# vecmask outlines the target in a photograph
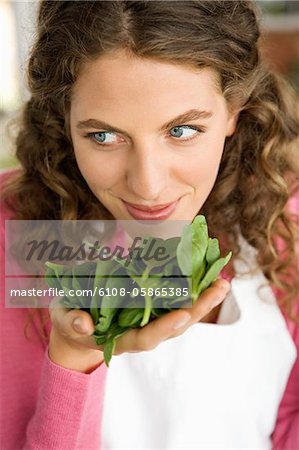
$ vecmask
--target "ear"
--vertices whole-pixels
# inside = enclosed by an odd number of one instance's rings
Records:
[[[233,112],[235,113],[230,113],[227,124],[227,126],[226,137],[231,136],[234,134],[237,124],[239,116],[239,112]]]

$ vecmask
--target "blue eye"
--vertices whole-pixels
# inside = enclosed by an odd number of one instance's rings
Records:
[[[111,132],[102,132],[104,131],[100,132],[90,133],[89,135],[94,138],[95,141],[102,144],[105,143],[112,143],[116,142],[117,137],[115,133]]]
[[[197,135],[200,130],[199,131],[196,127],[186,126],[188,125],[184,125],[182,126],[177,126],[171,129],[169,132],[170,133],[172,137],[179,138],[184,138],[181,140],[185,140],[191,139]]]

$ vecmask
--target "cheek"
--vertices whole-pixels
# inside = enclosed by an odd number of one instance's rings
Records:
[[[185,166],[185,177],[189,184],[195,187],[200,186],[201,190],[206,186],[207,188],[212,187],[217,176],[221,159],[223,152],[225,138],[221,136],[216,139],[212,137],[205,139],[197,152],[194,153],[192,158],[187,160]]]
[[[99,189],[105,189],[109,187],[114,183],[117,178],[117,170],[111,170],[111,163],[107,164],[99,155],[89,151],[85,153],[75,150],[75,155],[78,166],[81,173],[83,177],[91,188],[97,187]]]

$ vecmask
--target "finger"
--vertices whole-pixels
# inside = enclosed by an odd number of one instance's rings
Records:
[[[230,289],[230,285],[227,281],[223,280],[218,280],[203,293],[199,297],[191,308],[183,309],[188,311],[191,315],[191,319],[187,323],[177,324],[174,328],[175,332],[169,337],[175,337],[185,332],[187,328],[188,328],[194,324],[199,322],[212,310],[217,306],[222,303]]]
[[[131,329],[119,338],[117,339],[116,344],[115,353],[118,354],[124,352],[136,352],[152,350],[159,344],[174,334],[174,327],[178,325],[182,326],[191,320],[191,314],[188,312],[179,310],[170,312],[154,320],[142,328]]]
[[[195,302],[191,310],[193,324],[194,323],[198,322],[214,308],[224,301],[230,289],[230,284],[228,281],[221,279],[217,279],[212,285],[203,292]]]
[[[143,328],[131,330],[126,333],[117,340],[115,352],[117,354],[126,351],[132,352],[141,351],[146,351],[154,349],[159,343],[172,337],[175,337],[183,333],[188,327],[197,322],[216,306],[222,302],[230,289],[230,284],[225,280],[219,279],[209,288],[204,291],[192,307],[170,312],[161,317],[154,320]]]

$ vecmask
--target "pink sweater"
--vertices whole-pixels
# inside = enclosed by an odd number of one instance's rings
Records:
[[[104,363],[90,374],[84,374],[64,368],[55,364],[49,359],[47,346],[33,329],[30,342],[25,337],[23,331],[28,310],[5,308],[4,281],[3,269],[1,275],[0,327],[1,333],[1,431],[0,450],[78,450],[93,450],[100,449],[100,428],[107,371]],[[292,371],[278,411],[276,427],[273,433],[273,450],[299,450],[299,359],[298,357]],[[4,220],[9,217],[6,212],[2,211],[0,234],[1,250],[1,267],[4,268]],[[299,352],[299,327],[287,320],[287,325]],[[296,202],[299,211],[298,198]],[[36,319],[35,326],[39,326]]]

